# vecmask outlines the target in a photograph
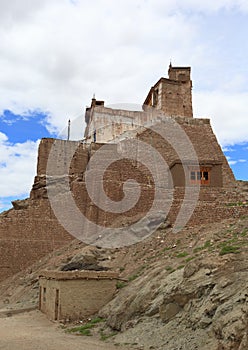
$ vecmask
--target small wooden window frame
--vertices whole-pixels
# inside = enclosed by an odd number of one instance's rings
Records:
[[[189,176],[190,182],[191,184],[210,185],[210,178],[211,168],[207,167],[204,167],[200,166],[200,168],[190,168],[189,171]]]

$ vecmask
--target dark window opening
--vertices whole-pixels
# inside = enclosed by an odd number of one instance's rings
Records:
[[[158,89],[155,89],[153,92],[153,101],[152,105],[155,106],[157,105],[158,101]]]
[[[208,173],[209,172],[205,171],[203,173],[203,180],[206,180],[207,182],[208,178]]]

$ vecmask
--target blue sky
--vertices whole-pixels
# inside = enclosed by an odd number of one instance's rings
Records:
[[[43,137],[52,137],[51,133],[47,130],[46,125],[46,115],[39,111],[35,111],[28,113],[24,116],[20,115],[16,115],[9,110],[5,110],[1,116],[0,123],[0,131],[8,136],[8,141],[13,144],[26,142],[27,140],[31,140],[35,141]]]
[[[41,137],[57,136],[66,125],[68,118],[73,119],[80,116],[81,120],[72,135],[76,139],[82,136],[84,127],[83,116],[86,107],[95,93],[97,98],[105,100],[106,104],[125,103],[141,104],[150,88],[161,76],[167,76],[167,69],[171,59],[174,66],[191,66],[193,85],[193,108],[195,117],[209,117],[217,137],[237,178],[248,181],[248,121],[246,101],[248,101],[248,68],[247,64],[248,46],[247,36],[248,30],[248,4],[246,0],[210,0],[206,3],[195,0],[119,0],[96,0],[92,2],[88,0],[24,0],[0,2],[0,62],[1,66],[0,83],[0,211],[10,207],[10,200],[27,197],[31,188],[36,169],[37,148]]]

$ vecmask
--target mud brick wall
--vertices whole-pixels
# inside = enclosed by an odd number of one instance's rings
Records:
[[[162,103],[161,108],[166,114],[173,116],[179,116],[177,115],[188,117],[193,117],[192,106],[191,83],[191,81],[184,82],[174,81],[173,82],[167,79],[162,79],[161,82],[162,87],[161,88],[161,99]]]
[[[55,250],[69,242],[72,238],[60,225],[54,215],[50,207],[48,200],[42,199],[34,201],[30,200],[29,204],[27,208],[18,210],[12,209],[0,215],[0,281],[22,270],[53,250]]]
[[[206,224],[214,222],[219,222],[223,220],[231,217],[238,218],[244,215],[248,215],[248,204],[240,205],[234,205],[248,199],[235,188],[232,189],[228,188],[201,188],[199,195],[199,199],[190,219],[187,225],[189,226],[193,226],[202,224]],[[176,188],[174,192],[174,199],[168,216],[171,223],[175,222],[184,198],[184,188]]]
[[[56,140],[55,145],[59,145],[59,151],[56,157],[59,164],[57,174],[59,176],[63,175],[69,167],[70,184],[74,199],[78,207],[85,216],[91,221],[103,226],[119,227],[119,225],[128,224],[135,222],[145,215],[152,205],[154,198],[154,185],[152,175],[147,168],[137,161],[125,159],[111,163],[107,168],[104,174],[104,189],[107,196],[114,201],[119,201],[123,199],[123,184],[129,179],[134,179],[141,185],[141,195],[136,205],[130,210],[121,214],[113,213],[100,209],[91,199],[88,194],[85,181],[85,171],[88,161],[104,145],[95,143],[88,145],[73,142],[68,146],[76,147],[76,151],[68,168],[68,164],[63,169],[65,148],[69,141]],[[177,117],[176,119],[190,138],[198,156],[200,161],[209,161],[221,163],[221,175],[223,175],[223,187],[202,187],[200,193],[199,202],[192,217],[191,222],[195,224],[205,221],[212,220],[212,221],[231,216],[232,211],[236,216],[237,209],[228,207],[229,201],[238,201],[242,197],[234,192],[235,182],[233,174],[219,146],[208,119],[188,119]],[[150,144],[153,148],[157,149],[168,164],[171,164],[178,156],[174,148],[159,135],[149,130],[145,130],[139,136],[140,139]],[[35,198],[41,194],[46,198],[46,194],[40,191],[44,191],[44,180],[43,175],[46,162],[44,155],[38,159],[44,164],[38,165],[38,182],[34,186],[32,192],[32,197]],[[184,188],[176,188],[174,194],[174,201],[169,215],[172,221],[174,221],[184,198]],[[117,152],[117,145],[113,144],[109,144],[103,151],[101,149],[101,157],[98,164],[99,168],[104,167],[106,162]],[[54,142],[51,138],[43,141],[45,154],[52,147],[47,144]],[[97,192],[101,185],[100,181],[96,181],[93,186]],[[147,153],[147,160],[151,162],[150,155]],[[41,142],[41,151],[43,146]],[[198,214],[202,211],[201,215]]]
[[[199,164],[204,163],[221,163],[221,172],[223,187],[233,187],[235,183],[235,179],[232,171],[213,132],[209,119],[195,119],[176,117],[176,121],[189,138],[198,158]],[[146,142],[159,151],[169,166],[176,160],[180,161],[179,156],[175,150],[178,149],[184,145],[182,140],[178,139],[175,133],[175,136],[171,135],[175,143],[172,145],[160,135],[149,129],[148,129],[137,135],[141,140]],[[166,119],[160,121],[162,127],[166,127]],[[192,156],[189,152],[187,158],[191,160]]]

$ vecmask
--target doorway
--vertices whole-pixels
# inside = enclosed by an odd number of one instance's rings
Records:
[[[58,320],[59,318],[59,289],[56,289],[55,300],[55,320]]]

